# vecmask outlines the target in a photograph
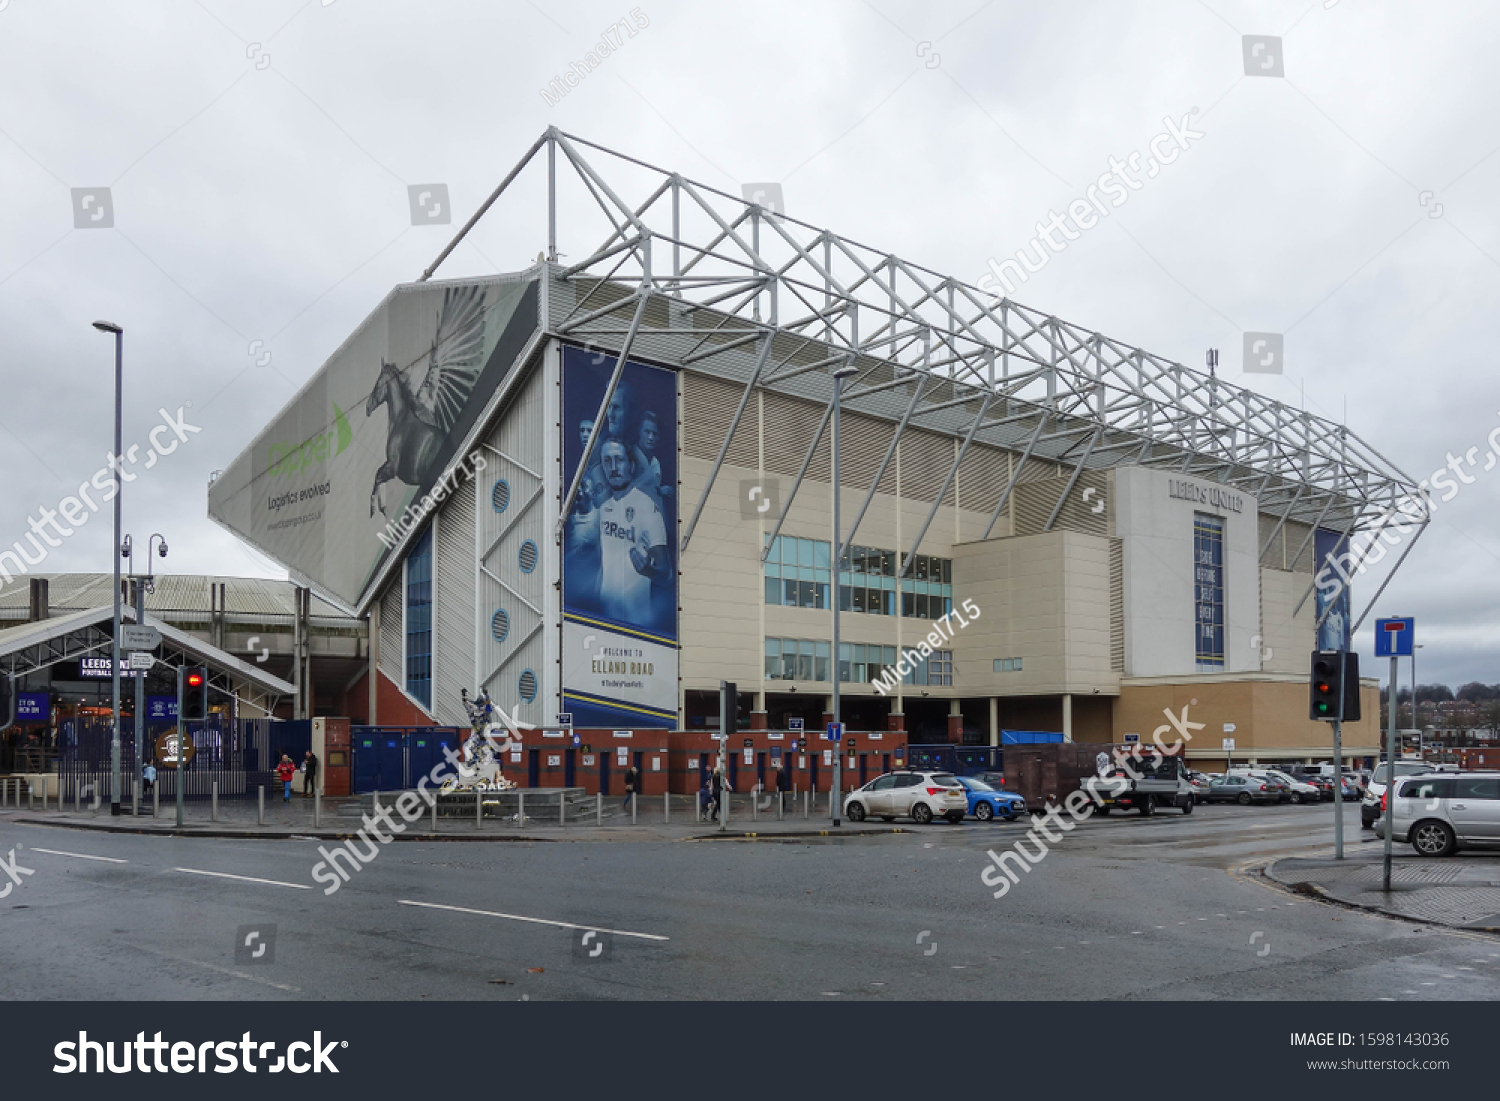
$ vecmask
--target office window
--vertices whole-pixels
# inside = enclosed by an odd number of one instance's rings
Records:
[[[764,643],[765,679],[773,680],[826,681],[830,679],[829,661],[830,643],[826,641],[790,639],[767,637]]]
[[[939,650],[934,652],[928,661],[928,684],[935,686],[953,686],[953,651]]]
[[[405,669],[406,691],[426,707],[431,707],[432,647],[432,531],[430,524],[409,552],[406,563],[405,600]]]
[[[1022,658],[993,659],[993,672],[1017,672],[1022,671]]]
[[[779,535],[772,543],[764,567],[766,604],[823,609],[828,607],[830,580],[830,547],[828,542]]]
[[[899,613],[911,618],[938,619],[952,610],[951,560],[925,555],[915,556],[912,568],[899,583],[896,574],[901,558],[900,552],[861,545],[848,546],[839,565],[836,584],[840,610],[854,613],[891,616]],[[831,543],[780,535],[773,542],[764,567],[765,604],[823,609],[829,607],[831,576]]]
[[[1223,569],[1223,518],[1195,512],[1193,540],[1194,566],[1194,628],[1197,671],[1209,672],[1222,671],[1225,667],[1224,635],[1225,631]]]

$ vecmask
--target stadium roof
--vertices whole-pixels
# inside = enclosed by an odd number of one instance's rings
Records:
[[[1081,470],[1133,465],[1161,468],[1242,488],[1278,519],[1352,533],[1403,501],[1422,501],[1414,481],[1348,428],[1089,329],[558,130],[549,127],[421,276],[426,281],[538,154],[546,150],[548,247],[544,257],[544,324],[551,333],[612,352],[656,358],[740,382],[745,387],[699,511],[751,394],[759,387],[831,405],[835,368],[852,363],[857,372],[844,388],[845,408],[898,423],[895,440],[907,426],[919,426],[1021,453]],[[581,260],[559,264],[559,212],[570,247],[582,242]],[[687,524],[682,547],[690,541],[697,514]],[[577,484],[563,502],[565,516]]]

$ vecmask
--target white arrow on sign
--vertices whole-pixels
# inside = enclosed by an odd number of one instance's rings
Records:
[[[161,643],[161,636],[158,629],[150,626],[130,625],[122,625],[120,642],[122,650],[155,650]]]

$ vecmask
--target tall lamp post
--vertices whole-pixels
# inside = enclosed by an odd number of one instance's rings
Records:
[[[840,511],[841,484],[840,479],[840,439],[841,393],[844,380],[856,374],[858,369],[851,363],[833,371],[834,387],[832,425],[832,461],[834,549],[832,575],[832,594],[833,616],[832,628],[833,670],[832,721],[837,728],[841,722],[840,692],[841,674],[840,618],[841,590],[839,582],[844,550]],[[834,827],[841,827],[840,787],[842,758],[844,751],[841,727],[840,736],[834,748],[834,762],[831,801],[832,822]]]
[[[133,554],[133,539],[127,535],[121,548],[121,555],[130,561],[130,576],[134,584],[135,612],[135,624],[144,627],[146,594],[154,592],[154,569],[150,553],[160,539],[159,555],[163,558],[167,557],[168,549],[165,537],[158,533],[153,533],[148,540],[146,559],[147,573],[143,577],[135,573]],[[134,687],[134,772],[132,778],[132,792],[140,777],[142,764],[146,756],[145,735],[145,711],[144,700],[146,671],[132,669],[132,679]]]
[[[111,747],[111,816],[121,815],[120,664],[121,607],[121,586],[120,555],[113,556],[112,720]],[[123,329],[115,323],[100,320],[92,324],[99,331],[113,334],[115,345],[115,389],[114,444],[111,463],[115,477],[115,492],[113,504],[114,536],[112,546],[121,548],[121,493],[123,486],[121,464],[122,438]]]

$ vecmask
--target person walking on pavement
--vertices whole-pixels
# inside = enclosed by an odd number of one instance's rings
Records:
[[[633,762],[627,770],[624,777],[625,791],[625,796],[622,806],[622,811],[629,811],[633,801],[639,792],[640,780],[640,771]]]
[[[319,757],[310,749],[306,754],[303,769],[304,773],[303,796],[310,797],[317,791],[317,778],[319,767]]]
[[[292,778],[296,771],[296,767],[288,755],[283,754],[275,771],[283,785],[284,803],[291,803],[291,792]]]
[[[710,796],[711,818],[719,817],[726,784],[722,768],[714,768],[709,782],[711,786]]]
[[[143,785],[143,796],[150,796],[154,789],[154,785],[156,778],[156,771],[155,767],[152,763],[148,762],[144,766],[142,771]]]

